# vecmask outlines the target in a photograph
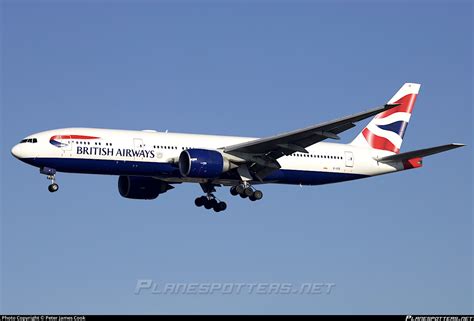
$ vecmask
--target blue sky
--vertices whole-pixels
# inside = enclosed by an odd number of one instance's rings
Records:
[[[324,2],[140,2],[52,2],[2,1],[1,148],[1,313],[408,313],[473,313],[472,108],[473,7],[471,2],[330,3]],[[48,129],[72,126],[159,130],[261,137],[336,118],[385,103],[404,82],[423,83],[403,146],[404,151],[453,142],[467,143],[467,147],[426,159],[422,169],[341,184],[316,187],[263,185],[264,200],[254,203],[231,197],[227,189],[218,190],[218,196],[228,201],[229,210],[218,215],[194,207],[193,199],[201,193],[199,186],[183,185],[151,202],[121,199],[116,177],[67,174],[58,174],[61,191],[51,195],[47,190],[48,181],[37,170],[13,159],[9,149],[26,135]],[[169,282],[304,283],[336,283],[330,295],[178,295],[134,294],[137,279],[151,279],[161,284]],[[364,124],[344,134],[344,142],[350,141]]]

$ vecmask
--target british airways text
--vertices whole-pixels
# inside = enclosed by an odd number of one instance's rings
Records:
[[[100,147],[87,147],[77,146],[77,151],[76,151],[78,155],[89,155],[108,156],[131,157],[155,158],[155,150],[138,150],[122,148],[116,149],[112,148]]]

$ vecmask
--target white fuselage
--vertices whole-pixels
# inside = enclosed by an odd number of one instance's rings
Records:
[[[52,168],[60,172],[64,172],[156,177],[169,182],[204,182],[202,178],[196,179],[182,176],[176,164],[180,154],[184,150],[196,148],[214,150],[221,150],[225,147],[253,140],[257,138],[160,132],[82,128],[64,128],[30,135],[12,149],[12,154],[24,162],[40,168]],[[388,164],[377,162],[376,159],[393,153],[381,150],[359,147],[348,144],[340,144],[320,142],[307,148],[309,154],[298,153],[278,158],[281,168],[265,177],[263,182],[310,185],[326,184],[388,173],[403,170],[404,166],[401,162]],[[239,177],[225,176],[212,180],[217,184],[231,185],[239,181]]]

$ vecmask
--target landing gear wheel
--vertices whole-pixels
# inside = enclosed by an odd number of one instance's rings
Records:
[[[204,201],[204,206],[206,209],[210,209],[214,207],[213,206],[212,202],[213,200],[206,199],[205,203]]]
[[[263,198],[263,194],[260,190],[256,190],[249,198],[251,201],[255,201],[259,200]]]
[[[259,190],[255,190],[252,196],[252,198],[254,198],[255,200],[259,200],[263,198],[263,192]]]
[[[204,205],[207,200],[208,199],[204,196],[202,196],[195,199],[195,205],[198,207],[200,207]]]
[[[230,191],[231,195],[235,196],[239,194],[236,189],[236,186],[232,186],[230,189]]]
[[[216,203],[213,207],[213,210],[216,212],[220,212],[225,210],[227,208],[227,204],[224,202],[220,202]]]
[[[246,197],[248,197],[252,196],[254,192],[252,188],[250,187],[246,187],[243,193],[243,195],[244,193]]]
[[[49,185],[48,188],[49,192],[53,193],[57,191],[58,191],[59,187],[59,185],[55,183],[53,183]]]
[[[224,202],[220,202],[219,205],[219,210],[221,211],[225,211],[227,208],[227,204]]]
[[[245,186],[242,184],[238,184],[240,185],[235,186],[235,190],[237,193],[238,194],[243,194],[245,189]]]
[[[215,208],[216,207],[218,203],[216,199],[212,199],[209,201],[211,208]]]

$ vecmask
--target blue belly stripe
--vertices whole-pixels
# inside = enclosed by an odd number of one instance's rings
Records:
[[[73,173],[97,174],[120,175],[126,175],[176,177],[181,177],[178,168],[169,163],[133,161],[104,160],[96,159],[61,158],[29,158],[27,159],[20,159],[24,162],[37,167],[48,167],[53,168],[60,172]]]
[[[265,177],[264,181],[286,184],[318,185],[341,182],[346,181],[358,179],[367,177],[367,175],[344,173],[327,172],[317,171],[293,170],[289,170],[281,169],[283,170],[278,170]]]
[[[166,178],[182,178],[178,168],[175,165],[168,163],[133,161],[103,160],[95,159],[60,158],[29,158],[20,160],[26,163],[38,167],[48,167],[53,168],[60,172],[73,173],[96,174],[119,175],[142,176],[156,176]],[[264,182],[268,182],[284,184],[289,184],[316,185],[340,182],[368,177],[366,175],[345,173],[324,172],[318,171],[292,170],[281,169],[276,171],[265,177]]]

